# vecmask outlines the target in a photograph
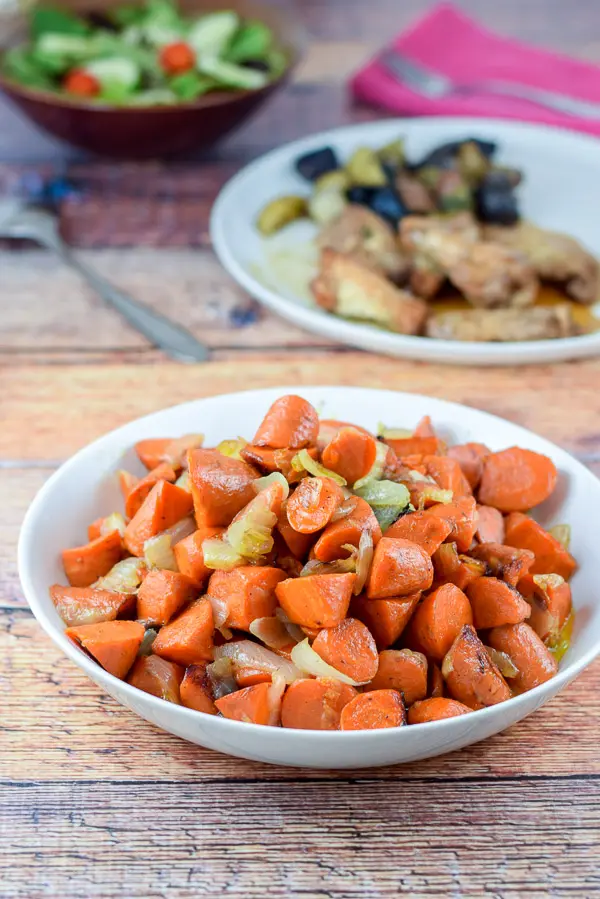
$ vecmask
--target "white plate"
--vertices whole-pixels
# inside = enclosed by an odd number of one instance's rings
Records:
[[[49,597],[48,586],[65,580],[59,558],[62,548],[79,544],[90,521],[122,507],[122,501],[114,473],[121,467],[143,474],[132,446],[142,438],[178,435],[192,431],[204,432],[209,446],[238,433],[250,437],[272,401],[291,389],[257,390],[195,401],[149,415],[107,434],[76,454],[51,477],[32,503],[22,528],[19,544],[19,570],[25,595],[38,621],[58,647],[94,681],[119,702],[162,729],[200,745],[232,755],[271,763],[316,768],[368,767],[416,760],[455,750],[493,735],[525,717],[561,690],[600,652],[600,606],[597,587],[597,523],[600,504],[600,482],[583,466],[558,447],[520,427],[477,410],[441,400],[389,391],[339,387],[314,387],[298,391],[319,409],[322,417],[345,419],[375,430],[380,420],[392,426],[414,427],[423,414],[429,414],[441,433],[456,442],[484,440],[494,450],[516,444],[550,455],[561,473],[555,494],[540,510],[539,520],[546,525],[568,521],[572,528],[572,549],[581,566],[573,580],[574,602],[577,612],[572,644],[553,679],[529,692],[498,705],[467,715],[435,723],[387,730],[347,732],[325,732],[263,727],[219,718],[174,705],[129,686],[103,670],[64,635],[64,627]]]
[[[211,218],[211,236],[215,250],[223,266],[243,288],[273,311],[308,330],[356,347],[405,358],[461,364],[502,365],[558,361],[595,355],[600,352],[600,332],[575,338],[502,344],[473,344],[399,335],[333,316],[315,306],[307,289],[310,267],[302,263],[300,277],[291,274],[298,266],[294,259],[306,257],[306,246],[316,231],[307,223],[294,224],[269,240],[262,239],[254,226],[260,209],[270,200],[283,194],[309,194],[307,183],[294,171],[294,160],[304,153],[330,144],[345,160],[358,145],[381,146],[402,135],[406,139],[408,158],[415,159],[442,142],[472,136],[498,142],[498,162],[524,170],[525,180],[519,191],[523,216],[544,227],[569,234],[581,241],[593,253],[600,256],[600,229],[597,222],[600,205],[600,143],[594,138],[543,126],[470,118],[425,118],[421,119],[394,119],[340,128],[298,140],[269,153],[247,166],[224,187],[214,206]],[[272,250],[282,251],[286,258],[273,273]]]

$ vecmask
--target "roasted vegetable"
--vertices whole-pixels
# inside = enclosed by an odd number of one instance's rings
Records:
[[[366,147],[360,147],[353,154],[347,162],[345,167],[350,179],[354,184],[374,187],[383,186],[387,183],[387,176],[380,160],[374,150]]]
[[[268,236],[273,234],[292,222],[307,215],[307,204],[305,198],[297,196],[285,196],[276,198],[265,206],[260,213],[257,222],[257,227],[263,235]]]
[[[331,147],[326,147],[319,150],[310,152],[297,159],[295,164],[297,172],[305,179],[313,182],[325,174],[341,168],[335,152]]]
[[[485,176],[475,194],[477,215],[480,220],[488,224],[494,224],[507,226],[516,224],[520,217],[517,199],[513,191],[513,187],[509,175],[501,171],[492,171]]]

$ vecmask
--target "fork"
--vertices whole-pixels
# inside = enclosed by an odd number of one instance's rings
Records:
[[[185,362],[197,362],[207,360],[209,353],[208,348],[202,344],[186,329],[124,293],[76,257],[60,236],[57,218],[49,211],[18,200],[2,200],[0,204],[0,237],[32,240],[52,251],[81,276],[97,293],[106,304],[119,312],[126,320],[152,343],[172,358]]]
[[[487,93],[526,100],[556,111],[589,119],[600,119],[600,104],[576,99],[552,92],[511,82],[496,80],[465,82],[458,82],[444,75],[410,59],[396,49],[389,49],[379,57],[379,61],[387,71],[416,92],[431,99],[440,99],[455,96]]]

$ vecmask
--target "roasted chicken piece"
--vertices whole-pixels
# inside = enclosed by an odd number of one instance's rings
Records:
[[[360,263],[368,266],[396,282],[400,281],[408,275],[409,263],[407,256],[399,246],[394,232],[391,226],[379,216],[366,207],[350,203],[339,216],[323,228],[317,240],[319,249],[330,248],[340,253],[350,256]]]
[[[475,242],[479,236],[478,224],[470,213],[462,213],[452,216],[407,216],[400,221],[400,245],[412,258],[412,266],[409,279],[411,290],[417,295],[425,299],[430,299],[438,293],[446,279],[446,273],[440,267],[430,253],[422,252],[420,247],[423,242],[428,243],[428,236],[433,232],[434,236],[442,234],[455,235],[460,234],[465,242]]]
[[[398,333],[417,334],[421,332],[428,312],[427,306],[422,300],[395,286],[379,272],[361,263],[353,255],[345,255],[329,248],[322,250],[320,272],[310,285],[319,306],[342,317],[370,322]]]
[[[582,303],[591,304],[600,299],[599,262],[574,239],[566,235],[546,230],[527,222],[522,222],[513,227],[487,226],[484,230],[485,238],[504,245],[522,253],[534,268],[541,279],[561,284],[569,296]]]
[[[427,336],[440,339],[477,342],[506,342],[563,338],[579,334],[579,329],[572,316],[572,311],[568,302],[549,307],[542,307],[499,309],[479,309],[445,312],[431,316],[427,321],[426,332]]]

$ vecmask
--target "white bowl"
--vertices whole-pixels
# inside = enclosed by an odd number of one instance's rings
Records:
[[[19,566],[22,585],[31,609],[49,636],[88,676],[123,705],[164,730],[208,748],[257,761],[314,768],[365,767],[412,761],[454,750],[489,737],[525,717],[557,693],[600,653],[600,606],[597,588],[597,526],[600,503],[600,483],[586,468],[561,449],[526,430],[501,419],[461,405],[421,396],[380,390],[340,387],[316,387],[305,389],[268,389],[226,395],[195,401],[154,413],[113,431],[77,453],[54,474],[36,496],[26,516],[19,540]],[[315,405],[323,417],[353,421],[374,430],[380,421],[389,426],[410,427],[428,413],[440,431],[456,442],[483,441],[495,450],[517,444],[549,455],[561,473],[555,494],[539,511],[539,520],[547,525],[568,522],[572,529],[572,549],[581,566],[573,580],[574,605],[577,611],[572,644],[555,678],[531,691],[499,705],[446,721],[397,729],[356,732],[320,732],[263,727],[206,715],[169,703],[134,688],[104,671],[64,635],[64,627],[48,595],[50,584],[65,581],[60,562],[60,549],[80,543],[89,522],[120,507],[121,500],[114,473],[120,467],[142,472],[131,446],[140,439],[158,436],[175,436],[192,431],[205,432],[207,446],[237,434],[251,436],[274,398],[290,392],[298,392]]]
[[[314,266],[300,262],[317,230],[305,221],[293,224],[267,241],[257,232],[256,219],[263,206],[273,198],[288,194],[309,195],[309,186],[294,170],[294,161],[304,153],[330,145],[346,160],[358,146],[380,147],[401,136],[405,138],[409,159],[416,159],[443,142],[473,136],[498,142],[498,162],[521,169],[526,177],[519,191],[523,216],[541,226],[571,235],[582,242],[593,253],[600,257],[600,232],[597,227],[597,211],[600,205],[600,144],[596,138],[546,126],[486,119],[437,117],[414,119],[390,119],[339,128],[304,138],[280,147],[252,162],[226,184],[213,207],[210,229],[214,249],[223,266],[242,287],[271,310],[307,330],[353,346],[398,357],[457,364],[504,365],[550,362],[600,354],[600,330],[584,336],[561,339],[507,343],[472,343],[401,335],[332,315],[317,307],[307,288]],[[284,254],[274,269],[273,255]]]

